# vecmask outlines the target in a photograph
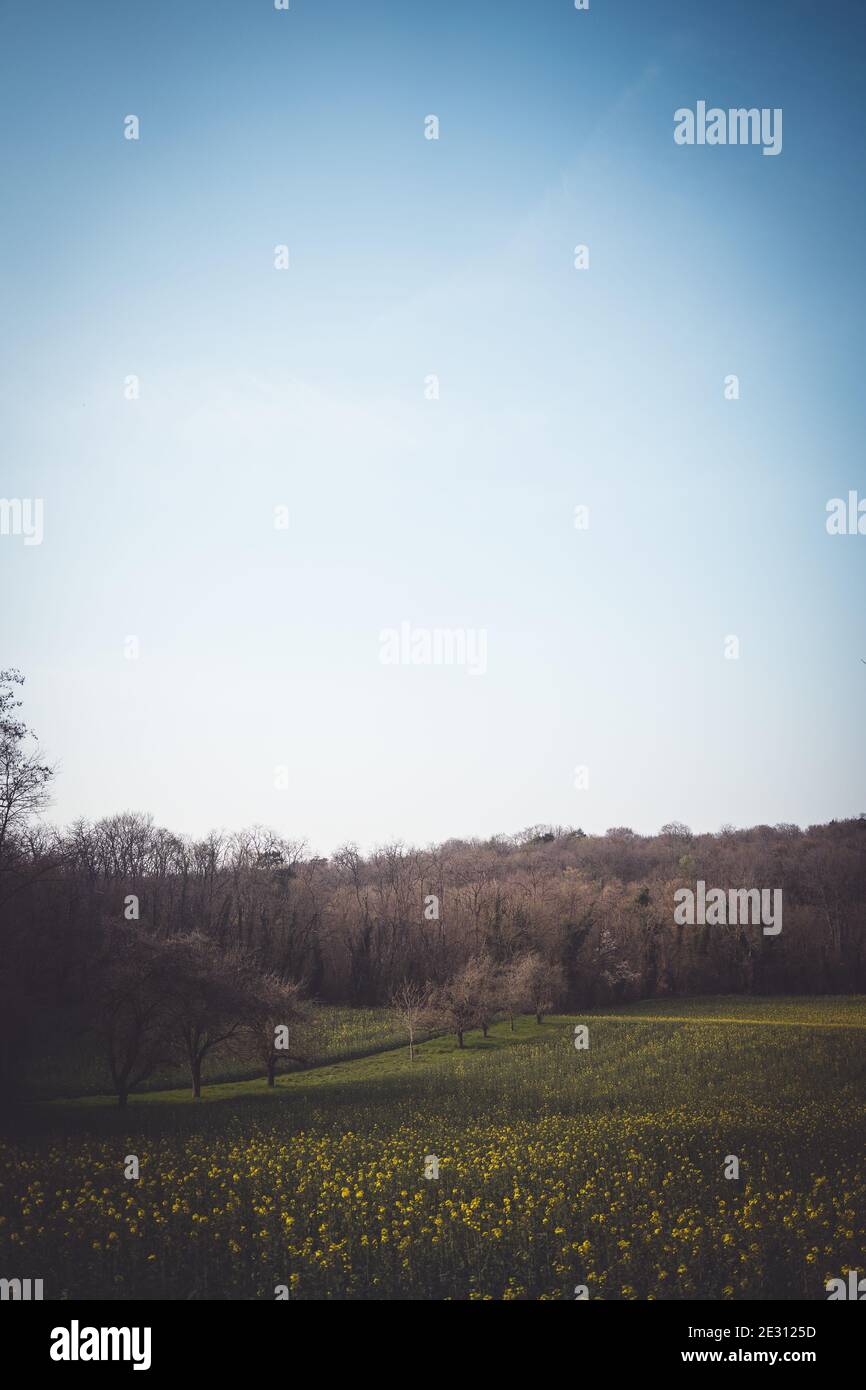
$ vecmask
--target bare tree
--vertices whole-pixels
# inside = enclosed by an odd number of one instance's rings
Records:
[[[474,956],[438,991],[436,998],[436,1011],[447,1028],[457,1036],[459,1048],[464,1048],[464,1034],[471,1029],[480,1026],[487,1009],[486,998],[489,987],[489,966],[484,957]]]
[[[529,992],[526,975],[525,957],[519,957],[509,963],[502,973],[501,989],[503,1004],[508,1014],[510,1025],[510,1031],[515,1032],[515,1016],[525,1010],[529,1005]]]
[[[557,965],[548,961],[539,952],[532,952],[522,958],[519,964],[520,987],[525,991],[526,1000],[534,1013],[538,1024],[542,1023],[544,1014],[551,1011],[562,996],[564,984],[561,968]]]
[[[24,678],[15,668],[0,670],[0,867],[2,865],[9,838],[24,827],[29,819],[47,806],[49,801],[48,784],[54,774],[54,768],[43,762],[32,730],[14,714],[22,702],[16,696],[15,686],[23,686]]]
[[[260,981],[250,959],[243,951],[233,948],[220,952],[211,941],[198,933],[184,937],[171,938],[165,944],[167,956],[167,977],[166,1000],[171,1029],[189,1064],[193,1098],[200,1099],[203,1061],[213,1050],[234,1037],[254,1013],[256,1006],[256,987]]]
[[[293,981],[283,982],[274,974],[265,974],[256,985],[255,998],[248,1003],[248,1013],[242,1024],[242,1033],[251,1040],[254,1051],[265,1071],[268,1087],[274,1087],[278,1060],[291,1060],[304,1064],[308,1059],[308,1048],[301,1046],[301,1037],[309,1038],[308,1028],[312,1018],[312,1005],[303,998],[301,986]]]
[[[399,1018],[408,1036],[410,1062],[414,1061],[416,1036],[429,1020],[434,1008],[430,986],[422,986],[415,982],[404,980],[393,992],[390,1003],[392,1009]]]
[[[165,955],[160,945],[137,930],[119,925],[111,928],[90,979],[90,1000],[93,1030],[102,1042],[114,1093],[121,1108],[126,1108],[129,1093],[151,1074],[157,1065],[170,1059],[171,1049],[167,1034],[168,1022],[165,1005]]]
[[[503,1001],[502,973],[500,968],[489,955],[482,955],[477,958],[478,982],[477,1007],[477,1021],[482,1030],[483,1036],[487,1039],[490,1027],[502,1010]]]

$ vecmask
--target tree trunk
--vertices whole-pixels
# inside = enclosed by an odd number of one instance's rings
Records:
[[[464,1048],[463,1032],[458,1029],[457,1035],[459,1048]]]
[[[125,1088],[118,1090],[118,1107],[122,1109],[127,1108],[128,1092]]]
[[[542,1013],[537,1011],[536,1016],[536,1021],[539,1026],[542,1022]]]
[[[510,1016],[510,1028],[513,1033],[515,1030],[515,1018],[513,1012]]]
[[[202,1066],[201,1059],[194,1059],[192,1063],[192,1094],[194,1099],[200,1099],[201,1095],[201,1074]]]
[[[482,1026],[483,1037],[486,1038],[488,1037],[488,1029],[489,1025],[485,1022]]]
[[[268,1059],[267,1070],[267,1086],[273,1088],[275,1085],[276,1057],[272,1057]]]

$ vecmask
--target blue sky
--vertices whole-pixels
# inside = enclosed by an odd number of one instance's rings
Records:
[[[266,822],[326,853],[339,843],[484,835],[543,821],[652,831],[672,817],[706,830],[727,822],[817,821],[864,811],[865,536],[828,536],[826,502],[866,487],[863,453],[863,13],[857,5],[637,3],[419,3],[188,3],[4,4],[0,34],[4,441],[0,496],[45,499],[43,544],[0,535],[0,661],[26,671],[26,713],[60,767],[53,816],[61,822],[136,807],[185,832]],[[783,152],[675,145],[673,111],[697,104],[783,108]],[[401,624],[486,633],[487,670],[380,663],[380,632]],[[574,270],[575,244],[590,246],[590,269]],[[140,117],[140,140],[123,139],[126,115]],[[724,399],[724,378],[739,376],[740,399]],[[575,506],[589,506],[589,530],[574,529]],[[440,139],[423,138],[427,115],[439,116]],[[273,268],[278,244],[289,246],[289,270]],[[726,636],[739,637],[739,660],[724,659]],[[288,529],[274,529],[274,507],[288,507]],[[135,374],[141,398],[125,399],[124,380]],[[575,767],[589,768],[589,788],[574,787]],[[429,375],[439,377],[439,400],[424,397]]]

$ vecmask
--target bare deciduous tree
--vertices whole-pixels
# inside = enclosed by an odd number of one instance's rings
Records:
[[[256,1007],[256,972],[248,956],[234,947],[222,952],[206,937],[198,934],[166,940],[166,1006],[170,1021],[169,1026],[189,1064],[193,1098],[201,1097],[202,1067],[205,1057],[216,1048],[236,1036]]]
[[[511,1032],[515,1032],[515,1016],[525,1010],[529,1005],[529,995],[524,964],[525,957],[518,957],[507,965],[503,970],[501,988],[503,1004],[508,1014]]]
[[[119,925],[111,928],[90,979],[90,996],[94,1031],[101,1040],[113,1088],[121,1108],[126,1107],[129,1094],[148,1077],[159,1063],[170,1060],[171,1049],[167,1034],[168,1022],[165,1005],[165,956],[159,944],[137,931]]]
[[[559,1001],[562,996],[564,984],[562,970],[558,965],[547,960],[539,952],[532,952],[522,958],[519,964],[519,978],[528,1003],[535,1015],[537,1024],[542,1024],[544,1014],[551,1011]]]
[[[391,1007],[400,1020],[407,1034],[409,1046],[410,1062],[415,1060],[415,1040],[418,1033],[430,1020],[434,1007],[429,986],[422,986],[415,982],[404,980],[395,990],[391,997]]]
[[[241,1032],[251,1041],[253,1048],[265,1071],[268,1086],[274,1088],[278,1061],[291,1060],[304,1064],[308,1059],[309,1028],[312,1020],[312,1005],[303,998],[301,986],[293,981],[283,982],[275,974],[266,974],[253,986],[254,996],[247,1004],[247,1015],[242,1024]],[[302,1046],[302,1037],[307,1045]]]
[[[490,1022],[491,964],[488,957],[474,956],[437,992],[435,1005],[437,1014],[448,1030],[456,1034],[459,1047],[464,1048],[464,1035],[468,1030]]]
[[[23,686],[24,678],[15,668],[0,670],[0,867],[10,837],[25,826],[29,819],[47,806],[49,801],[48,785],[55,769],[42,761],[35,735],[15,713],[22,703],[17,697],[15,687]],[[31,739],[34,746],[27,747]]]

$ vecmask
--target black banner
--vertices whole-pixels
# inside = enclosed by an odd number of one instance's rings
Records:
[[[244,1376],[294,1372],[299,1351],[323,1353],[320,1343],[310,1341],[322,1326],[332,1338],[323,1350],[329,1372],[359,1369],[359,1349],[370,1336],[392,1340],[395,1348],[408,1335],[438,1339],[429,1343],[434,1356],[443,1334],[484,1335],[484,1354],[511,1353],[508,1337],[532,1332],[554,1340],[538,1342],[534,1354],[542,1368],[552,1354],[571,1346],[578,1367],[590,1355],[612,1372],[666,1373],[675,1368],[701,1370],[711,1366],[803,1367],[826,1377],[850,1365],[863,1346],[864,1314],[831,1301],[818,1303],[593,1303],[542,1316],[542,1322],[523,1323],[524,1313],[512,1306],[504,1322],[463,1323],[452,1307],[431,1312],[429,1305],[399,1303],[396,1322],[378,1323],[381,1304],[276,1302],[272,1307],[254,1303],[5,1303],[0,1314],[5,1358],[27,1370],[50,1371],[52,1379],[107,1369],[158,1378],[191,1372]],[[411,1374],[424,1376],[427,1361]],[[417,1330],[411,1327],[414,1315],[422,1318]],[[359,1306],[364,1308],[363,1323],[357,1322]]]

